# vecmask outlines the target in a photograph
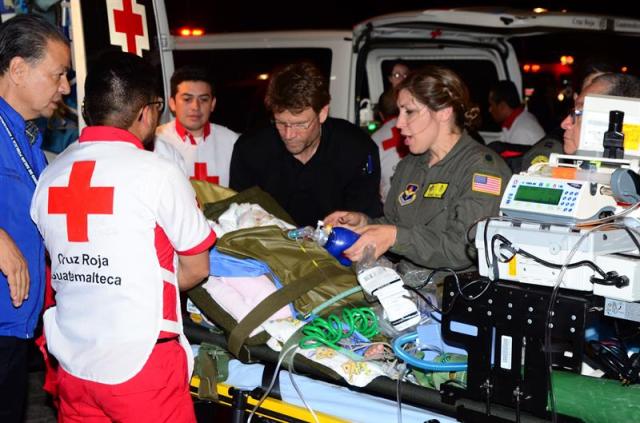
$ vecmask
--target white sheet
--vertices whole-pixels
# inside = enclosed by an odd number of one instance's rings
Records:
[[[314,380],[304,376],[294,375],[295,380],[308,404],[315,410],[340,418],[355,422],[397,422],[397,403],[390,400],[352,391],[344,387]],[[252,390],[261,384],[264,366],[260,364],[244,364],[237,360],[231,360],[229,364],[229,377],[225,383],[240,389]],[[440,423],[456,422],[455,419],[407,405],[402,404],[402,423],[422,423],[430,419],[437,419]],[[288,372],[283,370],[280,374],[280,389],[283,400],[289,403],[304,407],[289,378]]]

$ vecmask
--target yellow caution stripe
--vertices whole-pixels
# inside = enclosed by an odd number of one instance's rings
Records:
[[[267,397],[255,414],[266,417],[275,421],[286,423],[293,422],[314,422],[313,417],[306,408],[291,404],[271,397]],[[218,403],[225,406],[231,406],[232,396],[228,391],[234,387],[223,383],[217,383]],[[325,423],[341,423],[348,421],[320,412],[314,410],[320,422]],[[197,393],[200,383],[199,377],[194,375],[191,379],[191,393],[193,397],[197,397]],[[246,411],[250,412],[259,401],[249,396],[248,395]]]

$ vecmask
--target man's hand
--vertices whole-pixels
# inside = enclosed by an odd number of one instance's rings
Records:
[[[325,226],[331,225],[332,226],[342,226],[347,227],[350,229],[354,229],[365,226],[367,224],[368,220],[366,215],[362,213],[357,212],[339,211],[335,211],[324,218],[323,221]]]
[[[352,261],[360,261],[367,246],[372,245],[375,249],[374,258],[377,259],[394,245],[397,233],[397,228],[393,225],[368,225],[356,231],[362,235],[360,237],[349,249],[345,250],[343,254]]]
[[[7,276],[12,303],[16,307],[20,307],[24,300],[28,299],[29,286],[30,282],[27,262],[19,249],[13,240],[4,230],[0,229],[0,270]]]

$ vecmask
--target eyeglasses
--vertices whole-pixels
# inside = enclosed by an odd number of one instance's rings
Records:
[[[305,122],[295,123],[288,123],[276,120],[271,121],[274,126],[279,130],[284,130],[288,128],[295,131],[301,131],[309,129],[313,123],[315,119],[310,120]]]
[[[572,108],[569,114],[570,115],[572,124],[576,124],[577,118],[583,115],[583,110]]]
[[[407,74],[403,73],[395,72],[390,74],[390,77],[397,79],[402,79],[406,78]]]
[[[154,101],[146,103],[146,106],[150,106],[155,105],[159,113],[162,113],[164,109],[165,105],[165,104],[164,100],[156,100],[158,101]]]

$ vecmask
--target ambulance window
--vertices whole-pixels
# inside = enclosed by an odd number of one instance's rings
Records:
[[[292,63],[307,61],[315,64],[326,75],[330,75],[332,54],[330,49],[311,48],[305,49],[298,48],[264,49],[178,50],[174,51],[175,68],[189,64],[197,64],[209,69],[214,79],[217,102],[211,119],[216,123],[226,126],[237,132],[241,133],[268,125],[270,117],[264,107],[263,102],[270,73],[277,68]]]
[[[426,65],[435,65],[445,67],[450,69],[457,73],[466,84],[470,92],[472,102],[480,108],[482,120],[480,131],[493,132],[499,132],[500,128],[492,119],[488,111],[488,96],[490,87],[499,80],[496,67],[493,62],[486,60],[475,60],[471,59],[463,60],[402,60],[413,70],[414,70]],[[392,65],[398,60],[389,60],[382,63],[382,75],[389,75]],[[385,78],[385,89],[389,83]]]

